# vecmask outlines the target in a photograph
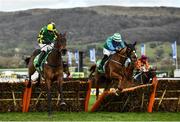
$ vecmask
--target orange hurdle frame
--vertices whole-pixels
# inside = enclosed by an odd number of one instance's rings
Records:
[[[29,111],[29,107],[31,99],[32,91],[32,87],[28,88],[26,87],[23,94],[23,99],[22,112],[28,112]],[[29,81],[25,81],[26,86],[27,84],[27,82]]]

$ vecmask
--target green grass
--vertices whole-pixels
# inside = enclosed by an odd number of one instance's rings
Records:
[[[95,102],[96,100],[96,96],[95,95],[91,95],[89,102],[88,110],[89,109],[90,110]]]
[[[0,120],[5,121],[13,121],[11,120],[20,121],[42,121],[126,121],[124,120],[129,121],[180,121],[180,113],[159,113],[161,112],[155,113],[126,113],[108,112],[96,112],[92,113],[78,112],[54,112],[51,118],[48,117],[47,112],[36,112],[30,113],[32,112],[26,113],[18,113],[12,112],[14,113],[0,113]]]
[[[92,112],[94,113],[88,112],[53,112],[53,113],[52,117],[48,117],[48,116],[47,112],[31,112],[27,113],[15,112],[9,112],[7,113],[0,113],[0,121],[126,121],[124,120],[129,121],[180,121],[180,112],[175,113],[165,112],[157,112],[151,113],[143,112],[145,113],[139,112],[140,113],[135,112],[129,113],[108,112]],[[89,111],[95,101],[95,96],[91,96],[89,104]]]

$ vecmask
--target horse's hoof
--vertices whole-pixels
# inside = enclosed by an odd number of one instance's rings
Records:
[[[65,102],[61,102],[60,105],[61,106],[66,106],[66,103]]]
[[[116,90],[115,95],[118,96],[120,95],[118,94]]]
[[[62,111],[66,111],[66,103],[65,102],[61,102],[60,105],[60,110]]]
[[[115,93],[116,96],[120,96],[119,95],[121,91],[118,90],[120,89],[116,89],[114,93]]]

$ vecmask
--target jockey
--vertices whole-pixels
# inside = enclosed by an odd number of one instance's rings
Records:
[[[126,47],[124,42],[121,37],[120,33],[114,33],[114,35],[107,38],[107,39],[104,45],[103,52],[104,55],[102,60],[98,68],[99,73],[100,72],[103,72],[103,66],[104,64],[108,59],[111,54],[113,54],[118,50],[122,48]]]
[[[36,67],[39,67],[44,57],[45,56],[47,51],[52,49],[52,48],[54,45],[54,43],[53,43],[56,39],[57,38],[56,34],[58,33],[55,27],[55,23],[51,22],[51,23],[43,27],[40,31],[40,32],[38,36],[38,42],[41,49],[41,53],[40,53],[38,61]]]
[[[145,72],[149,71],[150,67],[150,66],[147,60],[147,56],[143,55],[142,54],[141,58],[138,59],[135,63],[135,68],[137,71],[135,74],[134,79],[137,79],[139,75],[140,75],[144,72]]]
[[[141,58],[140,58],[136,61],[135,66],[138,72],[147,72],[149,70],[150,66],[147,60],[147,57],[144,55],[142,55]]]

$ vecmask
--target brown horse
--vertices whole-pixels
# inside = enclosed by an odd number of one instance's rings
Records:
[[[53,48],[49,54],[47,58],[46,63],[44,63],[43,67],[43,71],[38,73],[45,79],[45,83],[47,84],[48,108],[48,114],[51,115],[51,85],[53,81],[57,81],[58,89],[60,96],[60,106],[63,106],[67,104],[64,101],[62,90],[63,76],[63,67],[62,54],[65,52],[66,48],[66,33],[64,34],[57,34],[57,39],[54,43],[54,47]],[[31,87],[31,75],[33,75],[36,70],[33,63],[35,57],[39,54],[39,50],[35,50],[29,60],[28,59],[24,60],[27,62],[28,66],[29,81],[27,87]],[[40,82],[40,78],[39,76],[38,82]]]
[[[138,73],[134,78],[134,82],[141,84],[144,84],[151,83],[151,80],[149,80],[155,77],[156,77],[156,68],[154,67],[155,68],[150,68],[147,72],[143,72],[142,70],[142,72],[138,72]]]
[[[107,62],[104,67],[105,67],[105,73],[99,73],[96,67],[97,67],[96,64],[91,67],[90,69],[90,73],[89,78],[93,79],[94,83],[95,81],[96,93],[96,99],[98,98],[99,92],[99,87],[105,87],[105,91],[109,90],[112,86],[112,85],[116,85],[116,87],[120,90],[121,90],[125,87],[126,83],[126,81],[131,81],[133,75],[134,65],[135,61],[137,60],[137,56],[135,50],[136,52],[135,48],[136,42],[133,44],[126,44],[126,47],[118,51],[114,54],[112,54]],[[129,66],[127,67],[125,67],[125,61],[128,59],[126,58],[130,58],[131,60],[131,62]],[[93,78],[93,73],[95,73],[94,76]]]

